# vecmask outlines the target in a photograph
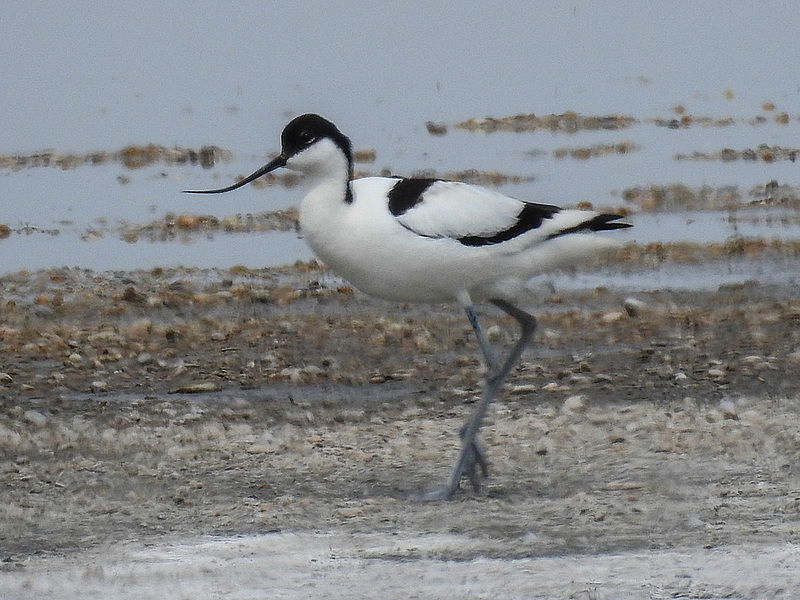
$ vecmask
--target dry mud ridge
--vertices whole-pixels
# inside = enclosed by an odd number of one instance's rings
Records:
[[[535,341],[492,409],[482,435],[489,449],[491,476],[480,494],[467,489],[450,502],[415,502],[413,493],[443,481],[458,451],[457,432],[480,392],[482,370],[469,325],[455,307],[395,305],[368,299],[308,266],[289,270],[104,273],[65,270],[8,276],[0,279],[0,585],[3,598],[168,597],[339,597],[800,598],[800,300],[792,286],[735,285],[708,292],[657,291],[631,294],[604,288],[558,294],[540,290],[529,301],[541,324]],[[486,325],[495,344],[508,346],[516,333],[513,322],[487,309]]]

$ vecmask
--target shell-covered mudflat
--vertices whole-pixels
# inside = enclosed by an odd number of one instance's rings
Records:
[[[96,547],[113,539],[157,540],[165,537],[324,530],[350,533],[401,532],[462,535],[475,543],[436,549],[441,558],[542,556],[554,553],[723,547],[731,543],[797,542],[800,517],[800,377],[800,299],[791,285],[732,285],[712,291],[655,291],[630,295],[610,287],[571,292],[534,291],[527,305],[540,318],[536,340],[490,413],[483,435],[489,451],[491,477],[482,493],[465,492],[449,503],[420,503],[412,494],[444,479],[458,449],[457,432],[479,393],[483,372],[468,322],[455,306],[399,305],[373,300],[347,287],[314,262],[282,269],[166,270],[108,273],[69,269],[13,274],[0,279],[0,463],[2,471],[0,546],[7,569],[23,568],[28,555]],[[486,309],[490,339],[506,347],[516,334],[513,322]]]

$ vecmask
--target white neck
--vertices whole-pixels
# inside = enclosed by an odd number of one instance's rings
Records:
[[[291,158],[287,163],[288,168],[299,171],[304,175],[304,184],[309,190],[300,205],[299,216],[301,231],[312,249],[325,261],[324,248],[331,247],[332,238],[341,233],[340,220],[344,218],[353,203],[350,191],[350,166],[346,156],[334,142],[328,139],[324,139]]]
[[[351,167],[345,154],[330,138],[324,138],[308,148],[288,159],[285,167],[303,173],[313,185],[315,179],[334,179],[347,181],[351,176]]]

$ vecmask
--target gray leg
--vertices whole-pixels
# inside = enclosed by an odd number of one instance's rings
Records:
[[[470,449],[470,455],[465,458],[465,475],[477,492],[480,488],[480,480],[478,469],[480,467],[480,475],[485,479],[488,475],[488,465],[487,454],[484,445],[476,435]],[[487,379],[493,377],[501,368],[495,352],[484,333],[474,308],[471,304],[464,307],[465,312],[475,333],[487,367]],[[463,443],[468,427],[468,422],[458,432]]]
[[[496,373],[500,367],[498,360],[481,327],[476,313],[472,305],[468,305],[464,309],[467,316],[474,331],[489,370],[490,374]]]
[[[536,321],[533,316],[504,300],[494,299],[490,301],[518,321],[521,327],[520,337],[503,364],[497,367],[498,363],[481,329],[474,311],[471,306],[465,308],[490,369],[482,396],[469,420],[461,431],[462,446],[458,459],[446,486],[422,495],[422,499],[447,499],[452,497],[459,487],[462,477],[466,475],[477,489],[478,480],[476,470],[479,465],[486,474],[486,461],[485,452],[477,438],[477,434],[490,404],[496,396],[505,379],[517,363],[536,329]]]

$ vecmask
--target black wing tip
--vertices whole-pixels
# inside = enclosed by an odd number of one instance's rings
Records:
[[[548,239],[552,239],[570,234],[592,232],[609,231],[630,228],[633,224],[617,221],[625,217],[622,215],[605,213],[596,215],[590,219],[576,226],[568,228],[556,233],[550,235]]]
[[[596,216],[585,224],[584,227],[592,231],[606,231],[629,228],[633,226],[631,223],[623,222],[619,222],[619,219],[624,218],[624,215],[605,213]]]

